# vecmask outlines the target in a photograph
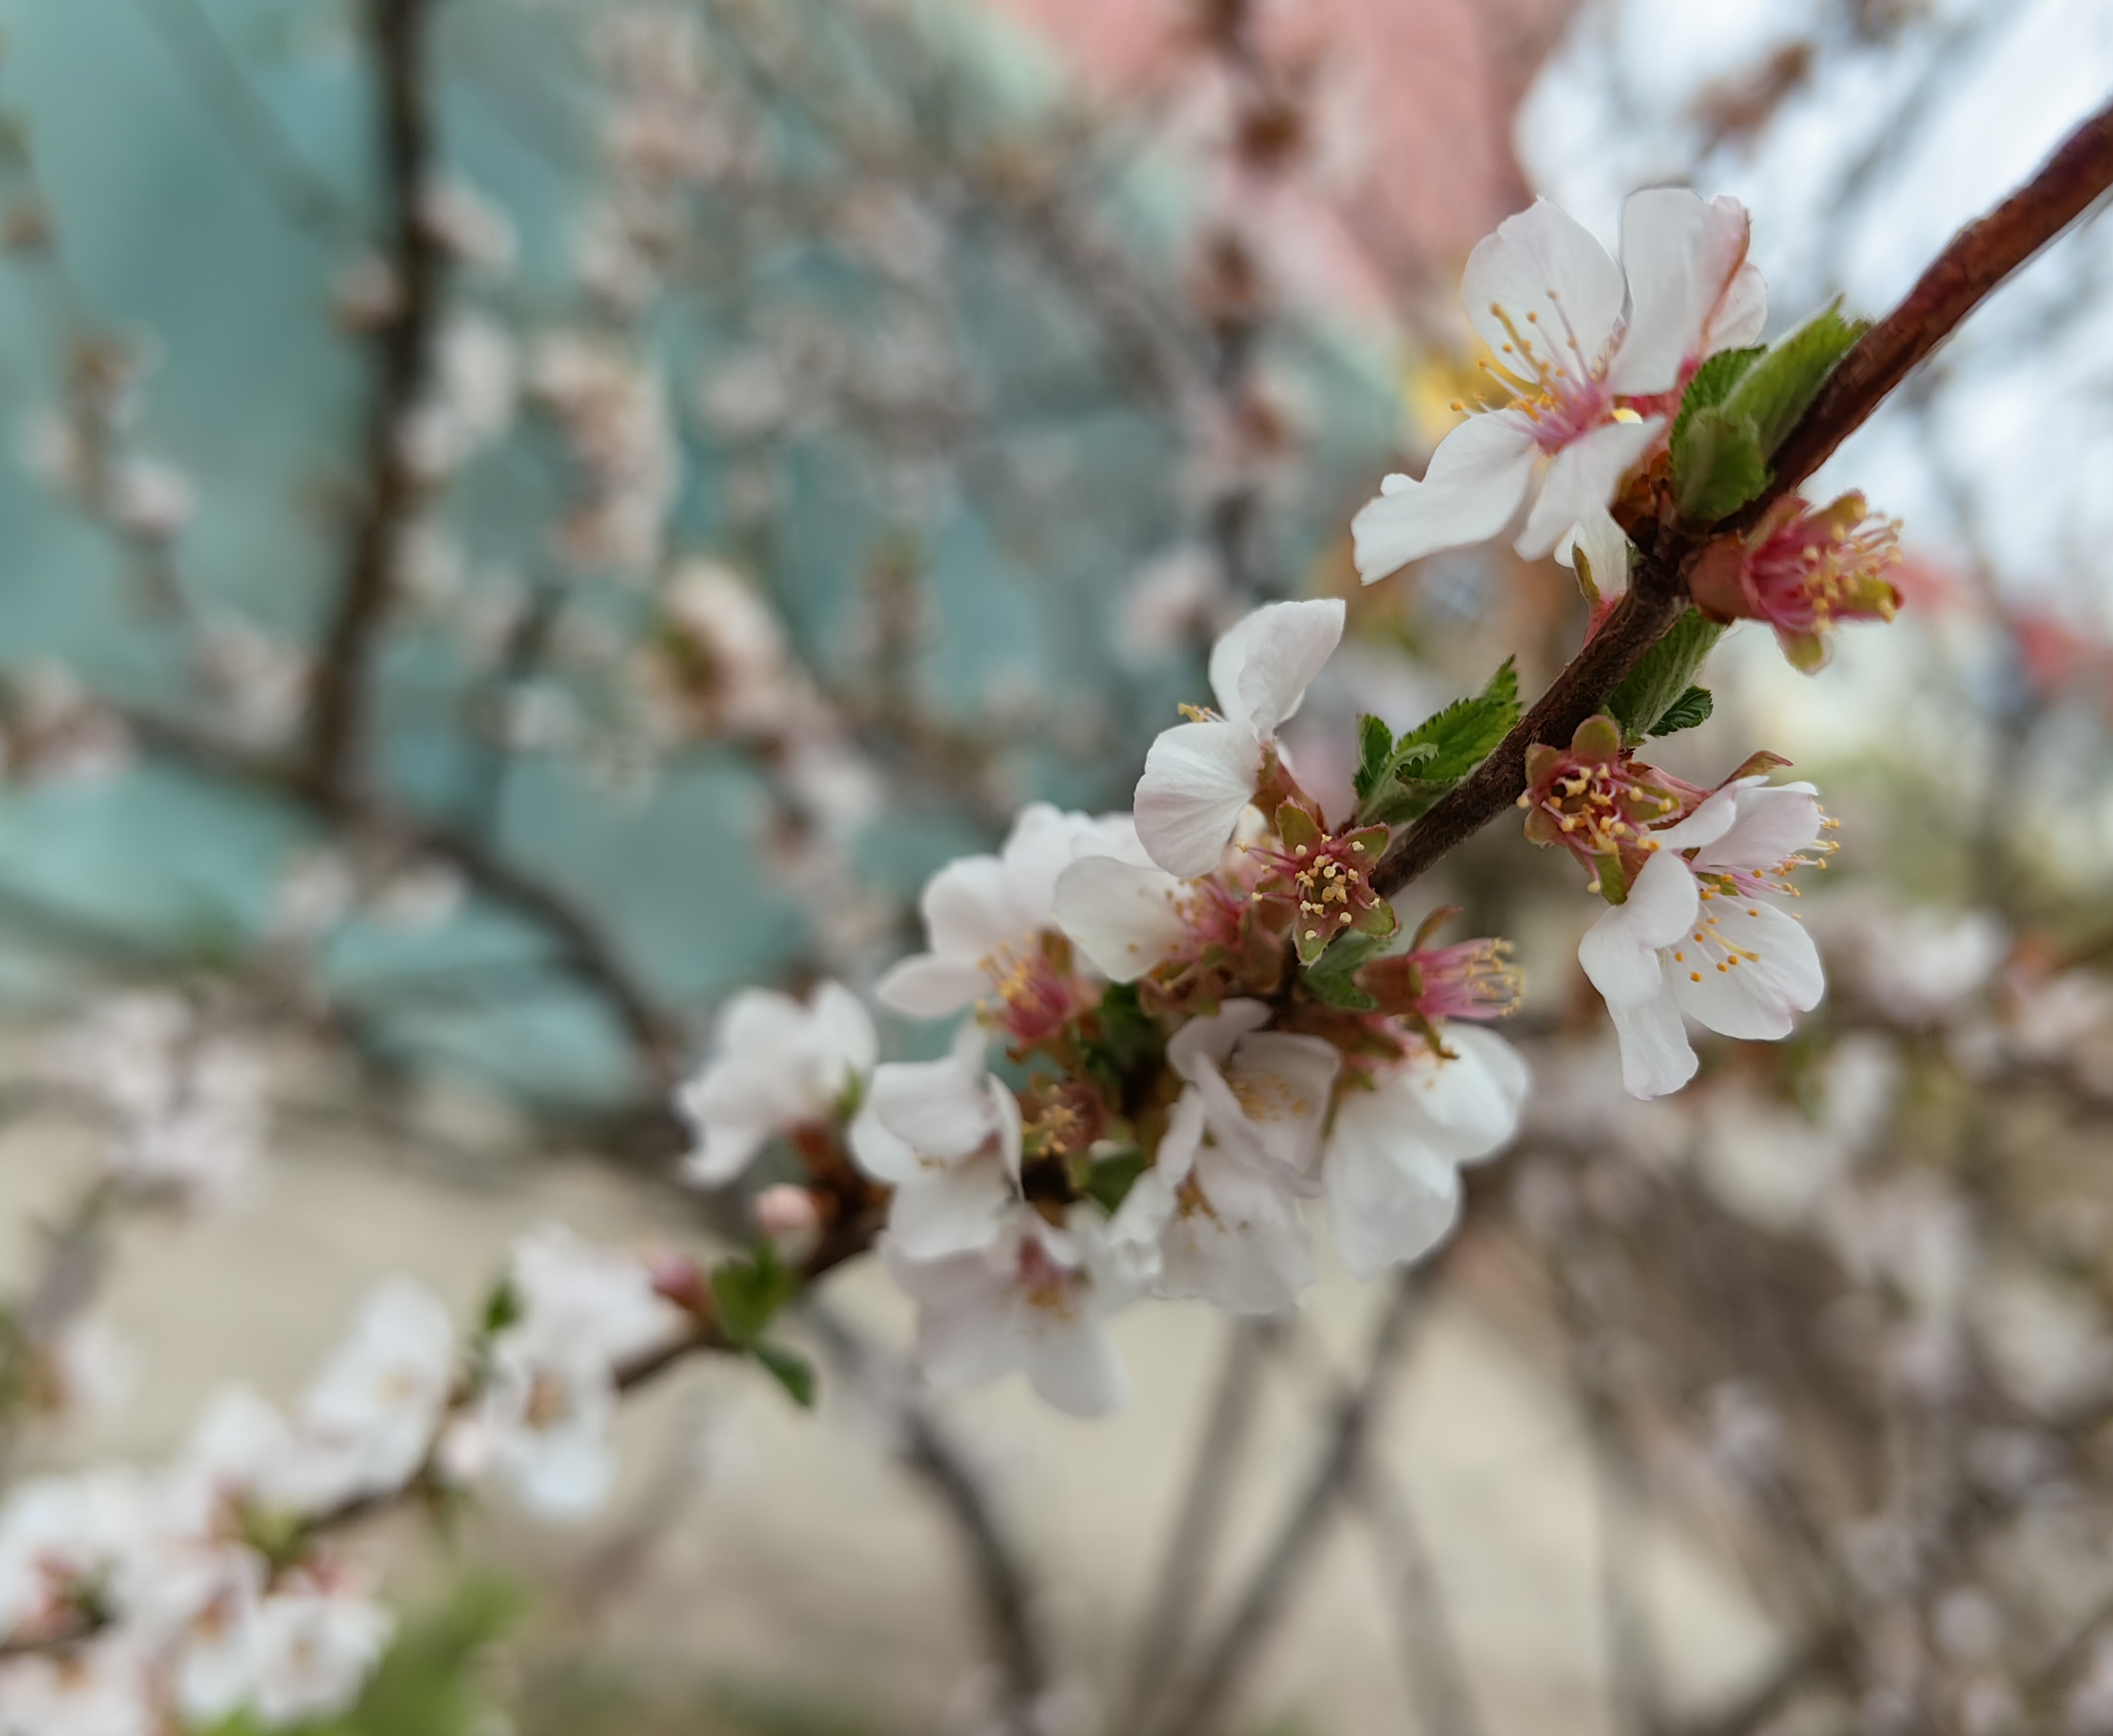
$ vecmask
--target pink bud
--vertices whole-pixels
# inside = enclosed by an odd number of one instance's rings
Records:
[[[758,1230],[774,1241],[788,1240],[812,1232],[819,1226],[819,1214],[811,1192],[792,1184],[777,1184],[763,1190],[754,1201],[752,1211]]]

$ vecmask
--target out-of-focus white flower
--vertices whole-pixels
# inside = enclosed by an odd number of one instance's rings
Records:
[[[331,1717],[346,1711],[356,1699],[395,1633],[395,1617],[340,1575],[322,1575],[304,1569],[288,1576],[258,1602],[249,1623],[252,1679],[248,1701],[267,1728],[280,1728]]]
[[[1232,1155],[1285,1176],[1305,1175],[1318,1154],[1332,1086],[1341,1063],[1341,1051],[1321,1038],[1266,1029],[1271,1010],[1260,1000],[1228,1000],[1216,1014],[1190,1020],[1167,1044],[1167,1064],[1198,1096],[1209,1138]]]
[[[156,1736],[163,1727],[144,1657],[120,1640],[103,1640],[70,1651],[63,1656],[34,1656],[0,1661],[0,1730],[6,1736]]]
[[[1208,675],[1220,710],[1161,732],[1150,749],[1134,801],[1137,832],[1152,862],[1168,873],[1190,878],[1215,869],[1244,810],[1253,801],[1281,725],[1297,713],[1308,686],[1341,639],[1345,607],[1338,599],[1271,604],[1256,610],[1220,638],[1211,654]]]
[[[542,338],[532,354],[527,378],[528,392],[555,418],[586,484],[585,496],[565,522],[567,552],[576,564],[641,576],[658,565],[664,540],[665,522],[679,482],[677,451],[663,378],[655,368],[611,342],[578,332],[562,331]]]
[[[1224,605],[1226,595],[1222,565],[1208,549],[1198,545],[1181,545],[1160,556],[1134,574],[1120,607],[1116,649],[1126,663],[1141,663],[1169,654],[1193,640]]]
[[[39,661],[9,685],[4,696],[4,718],[0,718],[0,771],[17,780],[84,781],[107,777],[126,768],[132,756],[130,733],[121,717],[95,700],[62,665]]]
[[[308,699],[311,661],[303,651],[273,638],[249,622],[231,616],[221,616],[203,622],[195,631],[194,662],[199,677],[228,706],[228,726],[250,740],[269,741],[285,736],[299,715]]]
[[[1683,1012],[1723,1036],[1773,1041],[1789,1033],[1793,1014],[1816,1006],[1825,988],[1818,951],[1803,927],[1764,895],[1776,884],[1767,877],[1818,840],[1823,821],[1810,786],[1767,786],[1759,777],[1741,779],[1711,795],[1684,820],[1647,836],[1656,849],[1629,887],[1626,900],[1604,911],[1580,944],[1579,962],[1609,1007],[1621,1040],[1624,1085],[1636,1096],[1651,1098],[1677,1089],[1693,1076],[1697,1063],[1682,1023]]]
[[[454,1333],[447,1310],[431,1292],[410,1278],[400,1277],[386,1281],[366,1301],[350,1336],[307,1392],[299,1412],[299,1427],[316,1451],[333,1460],[342,1480],[340,1499],[387,1491],[404,1484],[425,1460],[446,1406],[454,1376]]]
[[[932,1260],[988,1246],[997,1240],[1018,1196],[1023,1138],[1020,1109],[1011,1091],[985,1070],[983,1030],[970,1021],[962,1026],[947,1056],[931,1063],[888,1064],[874,1069],[868,1104],[851,1129],[851,1151],[865,1173],[893,1188],[889,1220],[890,1236],[902,1255],[913,1260]]]
[[[1531,495],[1531,506],[1514,546],[1528,560],[1554,553],[1568,565],[1581,546],[1599,586],[1618,590],[1626,583],[1627,540],[1608,511],[1626,476],[1658,441],[1692,372],[1710,353],[1754,342],[1766,320],[1766,286],[1746,257],[1750,219],[1738,201],[1662,187],[1633,194],[1623,208],[1621,266],[1572,217],[1545,198],[1503,223],[1471,253],[1462,288],[1467,320],[1493,353],[1486,367],[1509,399],[1462,423],[1438,445],[1422,482],[1394,473],[1353,521],[1358,569],[1367,584],[1439,550],[1480,543],[1503,531]]]
[[[671,579],[664,595],[663,632],[646,668],[654,688],[669,715],[672,727],[681,735],[726,732],[766,736],[784,731],[819,712],[819,706],[791,670],[778,621],[751,586],[729,569],[710,561],[687,563]]]
[[[664,1342],[682,1324],[681,1313],[657,1291],[651,1267],[636,1251],[591,1244],[561,1225],[551,1224],[524,1236],[514,1245],[509,1269],[523,1330],[545,1338],[563,1337],[586,1344],[612,1361],[621,1361]]]
[[[769,1138],[829,1124],[874,1070],[878,1044],[871,1018],[856,996],[838,982],[818,984],[805,1005],[772,990],[742,990],[730,999],[718,1023],[716,1056],[677,1091],[676,1105],[698,1141],[684,1164],[685,1178],[702,1187],[723,1187],[742,1173]]]
[[[399,313],[402,304],[401,285],[390,260],[378,253],[367,252],[354,257],[338,271],[332,285],[332,306],[340,321],[354,331],[372,331]]]
[[[486,194],[461,180],[434,180],[422,189],[418,202],[418,220],[431,237],[465,264],[500,276],[512,271],[518,252],[518,235],[512,218]]]
[[[513,426],[517,403],[518,364],[515,340],[499,322],[477,312],[463,312],[454,316],[436,338],[430,391],[398,432],[411,467],[428,479],[445,476],[507,433]]]
[[[34,1478],[15,1485],[0,1506],[0,1635],[32,1634],[62,1619],[75,1599],[122,1575],[146,1532],[149,1495],[144,1481],[129,1469],[106,1469]]]
[[[1082,856],[1106,854],[1143,859],[1128,816],[1089,817],[1036,802],[1020,811],[1000,854],[957,858],[931,877],[920,898],[930,950],[901,961],[883,977],[874,991],[884,1005],[918,1018],[940,1018],[972,1005],[1020,1044],[1038,1041],[1061,1027],[1079,1009],[1080,991],[1066,959],[1052,953],[1056,882],[1065,867]]]
[[[264,1067],[247,1046],[203,1025],[188,1001],[173,995],[145,993],[121,996],[105,1004],[57,1044],[50,1058],[56,1074],[101,1100],[116,1123],[105,1157],[111,1173],[121,1181],[145,1187],[175,1187],[197,1199],[223,1198],[244,1182],[259,1160],[267,1125]]]
[[[1444,1237],[1458,1216],[1460,1198],[1459,1166],[1500,1150],[1516,1134],[1529,1082],[1527,1065],[1510,1043],[1476,1026],[1451,1023],[1443,1031],[1446,1055],[1420,1045],[1372,1076],[1370,1089],[1349,1088],[1341,1096],[1325,1146],[1324,1172],[1333,1237],[1345,1264],[1360,1280],[1371,1281],[1387,1268],[1417,1260]]]
[[[1105,1328],[1105,1317],[1136,1294],[1111,1265],[1098,1270],[1089,1262],[1084,1221],[1060,1230],[1032,1211],[1013,1214],[1001,1236],[985,1249],[935,1261],[915,1261],[885,1238],[880,1249],[891,1274],[916,1305],[916,1333],[920,1365],[934,1386],[947,1391],[982,1384],[1015,1372],[1024,1373],[1043,1400],[1073,1415],[1097,1416],[1119,1410],[1129,1401],[1129,1383]]]
[[[1852,979],[1862,994],[1889,1018],[1903,1025],[1924,1026],[1941,1023],[1988,985],[2009,949],[2009,933],[1999,917],[1985,911],[1952,911],[1928,907],[1870,906],[1859,903],[1844,912],[1837,942],[1851,962]]]
[[[66,1415],[103,1414],[116,1410],[130,1395],[136,1381],[138,1362],[135,1350],[101,1320],[90,1319],[71,1323],[44,1346],[52,1408]]]
[[[1810,1114],[1735,1085],[1713,1091],[1704,1109],[1697,1167],[1705,1182],[1723,1204],[1749,1221],[1780,1233],[1807,1221],[1883,1129],[1900,1074],[1897,1057],[1884,1039],[1851,1035],[1837,1042],[1818,1078],[1819,1098]]]
[[[176,536],[189,523],[195,510],[196,499],[194,486],[184,472],[167,461],[130,456],[115,466],[108,483],[107,509],[113,524],[129,535],[153,540],[165,540]]]

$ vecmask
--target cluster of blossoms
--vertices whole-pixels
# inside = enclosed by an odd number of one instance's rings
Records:
[[[393,1617],[372,1598],[371,1579],[330,1544],[335,1524],[412,1488],[441,1501],[495,1477],[539,1515],[576,1517],[600,1503],[614,1474],[605,1433],[626,1362],[687,1341],[691,1319],[663,1290],[695,1291],[695,1272],[591,1245],[550,1228],[523,1239],[480,1332],[461,1345],[443,1304],[410,1279],[390,1280],[368,1298],[348,1337],[290,1413],[244,1388],[221,1392],[172,1461],[152,1469],[102,1469],[29,1480],[0,1504],[0,1727],[10,1736],[155,1736],[175,1722],[202,1728],[242,1714],[256,1727],[283,1729],[341,1714],[356,1698],[393,1634]]]

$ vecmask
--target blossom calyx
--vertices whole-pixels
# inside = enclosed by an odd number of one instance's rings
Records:
[[[1580,725],[1567,750],[1538,743],[1528,749],[1525,763],[1529,787],[1520,797],[1528,839],[1541,845],[1560,845],[1594,871],[1592,890],[1621,903],[1643,852],[1645,828],[1677,819],[1703,800],[1707,791],[1638,760],[1623,745],[1620,727],[1611,718],[1599,714]]]
[[[1840,620],[1892,620],[1901,604],[1900,593],[1883,575],[1900,558],[1897,522],[1872,515],[1862,494],[1852,491],[1817,510],[1796,495],[1778,501],[1746,537],[1714,542],[1700,555],[1689,579],[1692,599],[1705,613],[1719,619],[1751,618],[1768,621],[1789,661],[1808,674],[1823,667],[1828,655],[1828,632]]]
[[[1277,809],[1275,824],[1281,848],[1262,854],[1273,872],[1257,890],[1259,897],[1290,901],[1293,906],[1292,937],[1301,965],[1312,966],[1337,934],[1351,931],[1381,937],[1394,932],[1399,923],[1392,909],[1374,889],[1370,877],[1385,851],[1390,832],[1385,826],[1369,827],[1330,836],[1304,808],[1288,801]]]

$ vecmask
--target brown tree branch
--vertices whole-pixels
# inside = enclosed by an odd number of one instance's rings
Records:
[[[392,278],[394,305],[372,335],[375,385],[364,440],[363,492],[350,535],[333,616],[319,645],[305,754],[307,775],[318,790],[339,800],[355,794],[369,727],[373,655],[386,622],[400,540],[418,497],[418,485],[402,439],[404,426],[427,387],[443,274],[443,253],[420,209],[434,159],[435,130],[428,92],[430,30],[435,0],[367,0],[367,26],[374,71],[386,255]]]
[[[2113,185],[2113,107],[2081,125],[2026,185],[1954,238],[1897,308],[1871,328],[1848,354],[1775,453],[1773,479],[1759,498],[1715,531],[1645,523],[1634,531],[1639,550],[1632,586],[1600,627],[1481,768],[1393,841],[1372,878],[1382,895],[1398,892],[1512,805],[1525,787],[1525,753],[1535,743],[1566,744],[1577,727],[1601,709],[1619,684],[1686,610],[1687,569],[1712,535],[1748,528],[1773,501],[1796,489],[1989,294]]]

